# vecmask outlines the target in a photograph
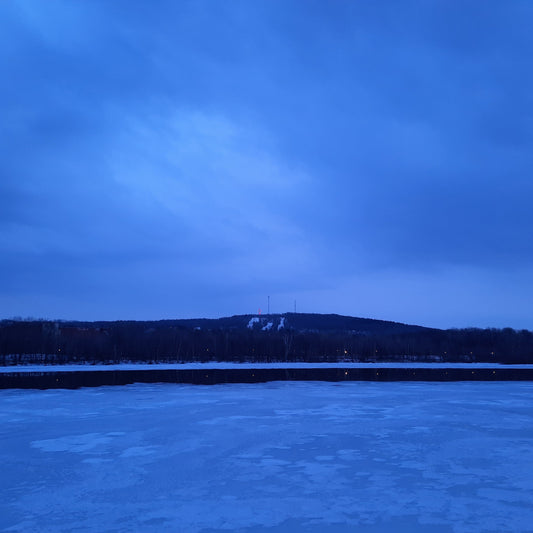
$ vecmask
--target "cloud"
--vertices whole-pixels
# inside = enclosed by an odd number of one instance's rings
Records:
[[[140,2],[23,2],[0,4],[0,62],[6,83],[1,85],[0,229],[2,294],[14,296],[0,310],[5,315],[29,312],[15,311],[20,290],[20,308],[36,306],[30,294],[40,293],[54,315],[96,313],[115,295],[114,316],[151,309],[154,314],[186,314],[193,308],[238,311],[268,291],[291,307],[294,295],[319,292],[323,308],[342,307],[351,296],[345,281],[356,278],[368,287],[364,301],[373,309],[372,293],[386,277],[401,286],[411,274],[428,280],[427,291],[442,294],[447,272],[464,272],[464,287],[471,283],[473,270],[500,284],[502,272],[509,272],[529,290],[525,273],[533,262],[529,241],[533,220],[528,202],[533,194],[529,171],[533,164],[531,116],[533,75],[530,68],[532,7],[528,2],[487,2],[482,13],[475,1],[456,6],[444,1],[371,4],[276,1],[218,3],[206,2],[162,2],[156,7]],[[165,301],[165,294],[181,295],[179,309]],[[393,296],[381,306],[396,309]],[[517,280],[515,301],[521,303]]]
[[[292,208],[300,201],[305,202],[306,191],[315,186],[312,178],[269,153],[270,141],[265,133],[246,125],[241,125],[222,116],[208,116],[197,111],[169,110],[164,116],[152,116],[147,119],[131,119],[116,148],[112,171],[113,179],[128,191],[130,196],[158,215],[169,231],[175,227],[179,246],[185,245],[189,253],[199,252],[212,257],[210,265],[213,270],[224,267],[227,278],[244,277],[251,271],[258,273],[270,269],[270,276],[281,278],[293,270],[293,265],[305,262],[310,266],[314,259],[311,250],[312,238]],[[172,248],[174,243],[161,240],[160,248]],[[165,229],[153,224],[152,231],[156,234]]]

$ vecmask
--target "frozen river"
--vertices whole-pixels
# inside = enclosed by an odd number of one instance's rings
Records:
[[[24,391],[0,390],[0,532],[216,532],[395,532],[470,532],[533,532],[533,382],[379,383],[274,382],[263,384],[240,384],[208,386],[143,384],[73,390]]]

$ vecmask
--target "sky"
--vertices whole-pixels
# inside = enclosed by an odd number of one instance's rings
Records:
[[[131,0],[4,0],[0,5],[0,316],[88,320],[188,318],[267,312],[291,312],[335,313],[438,327],[507,327],[533,329],[533,149],[533,4],[528,0],[484,1],[260,0],[135,1]]]

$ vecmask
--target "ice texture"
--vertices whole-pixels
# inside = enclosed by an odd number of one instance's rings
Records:
[[[533,382],[376,383],[274,382],[270,383],[203,386],[171,384],[140,384],[117,387],[40,391],[0,390],[0,531],[154,532],[169,531],[201,533],[226,532],[386,532],[523,533],[533,531]]]

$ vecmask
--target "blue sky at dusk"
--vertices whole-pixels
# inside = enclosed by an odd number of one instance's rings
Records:
[[[297,311],[346,314],[440,327],[509,327],[533,329],[533,67],[533,4],[529,1],[336,1],[244,0],[240,1],[6,0],[0,3],[0,298],[0,319],[15,316],[92,320],[215,317],[266,310],[268,294],[272,312]]]

